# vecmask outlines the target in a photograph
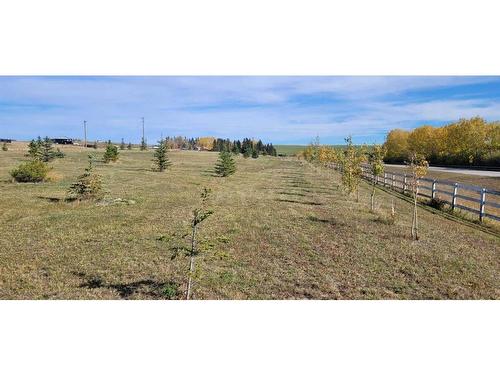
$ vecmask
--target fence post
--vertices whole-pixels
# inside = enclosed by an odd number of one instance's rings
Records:
[[[433,180],[432,185],[431,199],[435,199],[436,195],[436,185],[437,181],[435,180]]]
[[[455,209],[456,201],[457,197],[458,183],[455,183],[454,186],[452,200],[452,202],[451,207],[453,211]]]
[[[484,187],[481,191],[480,206],[479,214],[480,218],[481,223],[482,222],[485,215],[485,208],[486,194],[486,190]]]
[[[386,182],[387,174],[388,173],[384,172],[384,177],[383,184],[384,188],[386,186]]]
[[[407,180],[407,176],[405,172],[403,182],[403,194],[407,193],[406,192]]]
[[[392,178],[391,189],[395,190],[394,189],[395,181],[395,177],[393,172],[391,175]]]

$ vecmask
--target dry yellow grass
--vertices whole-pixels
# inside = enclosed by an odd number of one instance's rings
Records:
[[[0,153],[0,299],[166,299],[165,288],[183,291],[188,259],[181,257],[171,261],[172,235],[188,231],[192,210],[197,204],[202,186],[212,187],[213,195],[209,205],[216,211],[203,225],[200,231],[200,242],[206,253],[198,259],[193,297],[198,299],[447,299],[499,298],[500,271],[499,239],[424,211],[420,211],[421,241],[414,242],[410,240],[411,205],[402,201],[396,201],[396,221],[393,225],[380,218],[389,212],[392,197],[381,192],[377,193],[378,214],[369,213],[369,185],[362,185],[359,204],[338,190],[339,177],[336,172],[314,167],[292,158],[262,157],[256,160],[237,157],[237,173],[227,178],[214,178],[212,171],[218,154],[207,152],[170,152],[173,167],[163,174],[150,171],[152,152],[122,151],[119,162],[107,165],[98,163],[96,169],[102,175],[108,198],[133,200],[136,204],[67,203],[63,201],[68,187],[84,169],[88,152],[102,154],[103,150],[85,150],[74,147],[64,147],[67,157],[53,162],[54,172],[64,177],[59,181],[41,184],[14,184],[9,181],[8,171],[24,158],[22,149]]]

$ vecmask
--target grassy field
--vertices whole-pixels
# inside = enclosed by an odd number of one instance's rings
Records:
[[[276,150],[278,154],[289,156],[294,156],[305,149],[308,146],[302,145],[275,145]]]
[[[199,240],[204,254],[197,259],[197,271],[193,294],[195,299],[488,299],[500,297],[500,240],[496,237],[447,220],[424,210],[420,210],[421,240],[414,242],[410,240],[411,204],[396,200],[396,222],[392,225],[387,218],[392,197],[382,192],[377,193],[378,214],[368,212],[370,186],[363,184],[358,204],[338,189],[339,175],[333,171],[316,168],[294,158],[262,157],[256,160],[237,157],[237,174],[224,179],[213,177],[212,170],[218,154],[207,152],[171,152],[172,169],[164,173],[151,172],[152,152],[123,151],[117,164],[97,164],[97,170],[103,177],[108,197],[133,200],[135,204],[98,205],[94,203],[67,203],[62,200],[68,187],[86,166],[87,153],[103,154],[103,150],[90,151],[66,147],[67,157],[53,162],[54,172],[60,176],[60,181],[40,184],[16,184],[10,182],[8,172],[24,158],[22,149],[0,152],[0,299],[164,299],[177,289],[179,299],[184,290],[188,259],[182,256],[171,260],[171,248],[178,244],[177,236],[188,231],[192,211],[197,205],[201,189],[206,186],[214,190],[209,206],[216,212],[201,227]]]

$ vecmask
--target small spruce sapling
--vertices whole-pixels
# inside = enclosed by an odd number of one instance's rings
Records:
[[[417,202],[418,195],[419,179],[425,176],[427,172],[429,165],[423,156],[416,153],[412,153],[408,162],[407,163],[410,174],[410,185],[414,200],[414,207],[412,220],[411,235],[413,240],[419,240],[418,229]]]
[[[251,155],[253,159],[257,159],[259,156],[258,151],[255,149],[252,150],[252,155]]]
[[[40,153],[41,157],[41,161],[45,162],[47,163],[51,161],[56,157],[55,153],[53,149],[53,145],[52,140],[47,137],[45,137],[43,141],[41,143]]]
[[[42,157],[42,140],[39,136],[36,140],[34,139],[29,143],[28,148],[28,152],[27,156],[28,156],[34,160],[38,160],[41,161]]]
[[[161,172],[162,172],[170,166],[171,166],[171,163],[168,157],[167,148],[167,146],[165,140],[161,139],[162,140],[158,141],[158,145],[156,149],[155,148],[153,163],[154,161],[154,170]]]
[[[132,144],[130,143],[128,143],[127,148],[127,150],[132,150]]]
[[[124,150],[126,149],[126,145],[123,138],[122,139],[120,145],[120,150]]]
[[[119,156],[119,152],[117,147],[111,143],[110,139],[107,144],[105,154],[104,152],[103,159],[104,163],[115,162],[118,160]]]
[[[8,151],[8,147],[6,142],[3,142],[2,147],[2,151]]]
[[[223,151],[219,153],[219,158],[217,162],[215,167],[215,171],[216,175],[223,177],[226,177],[236,172],[236,167],[235,162],[230,152],[224,151]]]
[[[68,198],[75,200],[81,200],[100,199],[104,195],[102,187],[102,180],[101,176],[95,173],[93,167],[93,159],[92,155],[88,155],[88,160],[89,164],[84,173],[78,177],[77,181],[71,185],[68,191]]]

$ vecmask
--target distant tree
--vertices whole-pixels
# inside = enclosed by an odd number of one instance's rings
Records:
[[[101,176],[95,173],[93,167],[93,159],[92,155],[88,155],[88,166],[83,174],[78,177],[77,181],[70,186],[68,190],[68,198],[73,199],[82,200],[99,199],[103,197],[104,193],[102,187],[102,180]]]
[[[257,149],[253,149],[252,152],[251,156],[255,159],[259,157],[259,153],[258,153]]]
[[[132,144],[130,143],[128,143],[127,148],[128,150],[132,150]]]
[[[53,156],[56,158],[64,158],[65,156],[65,154],[58,148],[57,147],[56,151],[53,152]]]
[[[418,229],[417,202],[418,195],[419,179],[425,176],[427,172],[429,164],[428,163],[423,156],[416,153],[412,153],[407,163],[408,169],[410,173],[410,184],[413,195],[414,201],[414,207],[412,220],[411,235],[413,240],[419,240]]]
[[[407,159],[408,155],[408,141],[410,132],[400,129],[392,129],[388,134],[386,138],[384,145],[387,151],[385,160],[389,162],[402,162]]]
[[[216,164],[215,168],[215,172],[218,176],[225,177],[226,177],[236,172],[236,167],[235,162],[230,152],[225,151],[221,151],[219,155],[219,158]]]
[[[98,143],[99,142],[95,141],[92,147],[95,149],[99,148],[98,147]]]
[[[373,212],[375,209],[375,199],[374,201],[375,193],[375,188],[378,176],[384,173],[384,166],[383,161],[386,152],[384,147],[379,145],[374,145],[373,149],[369,155],[369,159],[368,159],[373,177],[373,187],[371,195],[371,211]]]
[[[105,153],[104,154],[103,159],[104,163],[115,162],[118,160],[119,156],[119,152],[117,147],[111,143],[110,139],[107,144]]]
[[[141,140],[140,150],[143,151],[147,150],[148,146],[147,148],[147,143],[145,138],[143,137]]]
[[[122,139],[120,145],[120,150],[124,150],[126,149],[126,145],[123,138]]]
[[[155,167],[154,169],[157,171],[162,172],[170,166],[171,164],[167,154],[167,146],[165,140],[161,139],[162,140],[158,141],[158,145],[154,152],[154,158],[153,160]]]
[[[3,142],[2,147],[2,151],[8,151],[8,147],[6,142]]]
[[[246,148],[243,153],[243,157],[245,158],[249,158],[252,154],[252,149],[250,148]]]

